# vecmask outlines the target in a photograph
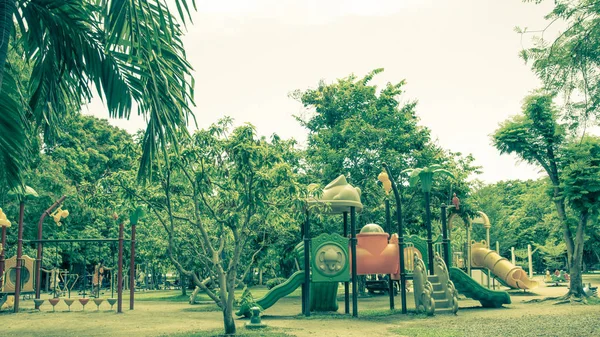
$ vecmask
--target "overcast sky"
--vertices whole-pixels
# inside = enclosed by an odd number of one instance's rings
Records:
[[[232,116],[238,124],[249,122],[256,126],[259,134],[269,135],[275,132],[284,137],[294,137],[302,143],[306,141],[306,132],[292,117],[304,111],[302,105],[287,96],[290,91],[316,87],[320,79],[330,83],[353,73],[360,77],[376,68],[385,68],[384,72],[376,77],[373,83],[380,85],[407,79],[403,100],[418,100],[417,112],[421,125],[428,127],[439,144],[454,151],[474,154],[477,164],[483,166],[483,173],[479,178],[489,183],[501,180],[534,178],[540,175],[538,169],[516,162],[514,157],[500,155],[492,145],[489,136],[503,120],[519,112],[522,98],[540,83],[518,56],[522,38],[512,30],[516,26],[538,29],[544,26],[543,16],[551,10],[552,1],[540,5],[526,4],[519,0],[268,0],[197,0],[198,12],[193,14],[194,26],[189,26],[184,41],[189,61],[194,68],[196,103],[194,111],[201,128],[209,125],[223,116]],[[144,120],[136,116],[129,121],[115,121],[111,122],[132,132],[145,126]],[[101,103],[93,102],[87,112],[105,118],[107,114]]]

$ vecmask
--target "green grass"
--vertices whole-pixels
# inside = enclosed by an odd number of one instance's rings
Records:
[[[135,293],[136,301],[155,301],[178,302],[188,302],[192,291],[188,291],[186,295],[181,295],[181,290],[159,290],[157,291],[149,291],[137,292]],[[250,289],[253,296],[256,299],[263,297],[269,290],[263,286],[255,287]],[[205,293],[200,292],[197,296],[197,301],[212,301],[212,299]],[[236,289],[236,298],[240,298],[244,289]],[[300,296],[300,292],[290,294],[289,297]]]
[[[600,305],[600,298],[596,297],[591,297],[587,298],[587,300],[588,304],[593,305]]]
[[[257,330],[248,330],[243,327],[237,327],[237,332],[236,337],[291,337],[294,335],[290,335],[278,329],[269,328],[265,328]],[[204,332],[192,333],[187,333],[164,335],[164,336],[187,337],[204,337],[223,336],[223,329]]]
[[[464,333],[454,329],[440,328],[433,328],[429,327],[427,328],[398,328],[390,329],[390,332],[397,334],[401,336],[422,337],[455,337],[464,336]]]

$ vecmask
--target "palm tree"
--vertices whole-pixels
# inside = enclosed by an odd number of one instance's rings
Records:
[[[401,172],[409,174],[409,182],[411,186],[416,186],[420,180],[421,184],[421,189],[424,195],[426,211],[425,222],[427,229],[428,255],[428,264],[430,272],[433,276],[433,248],[432,241],[431,218],[430,199],[430,195],[433,183],[433,179],[436,174],[442,174],[454,178],[454,175],[449,171],[442,168],[440,164],[435,164],[428,167],[412,169],[407,169]]]
[[[177,8],[178,16],[174,16],[164,0],[0,0],[0,162],[4,164],[5,178],[10,187],[23,187],[20,174],[27,162],[27,153],[32,150],[30,135],[38,135],[41,130],[45,142],[51,142],[61,118],[71,111],[77,111],[96,94],[102,98],[112,118],[129,118],[135,103],[138,113],[146,117],[147,125],[143,140],[143,154],[138,173],[140,178],[149,175],[153,161],[159,151],[164,151],[167,144],[177,147],[177,134],[185,134],[193,103],[193,82],[190,65],[185,58],[180,22],[191,22],[188,0],[175,0],[171,7]],[[18,62],[25,62],[25,67],[17,67]]]

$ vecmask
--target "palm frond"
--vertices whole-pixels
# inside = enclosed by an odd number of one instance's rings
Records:
[[[0,160],[2,163],[4,178],[10,189],[23,189],[23,183],[20,175],[26,165],[26,161],[29,151],[27,136],[28,124],[23,112],[26,111],[26,106],[16,81],[10,70],[6,70],[4,76],[3,84],[1,89],[0,102]]]

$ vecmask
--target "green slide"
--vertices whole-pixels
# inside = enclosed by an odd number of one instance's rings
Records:
[[[294,273],[289,279],[282,283],[274,287],[266,294],[261,298],[254,301],[263,308],[261,309],[266,309],[270,307],[276,303],[279,299],[288,295],[304,283],[304,276],[305,274],[303,270],[301,270]],[[236,312],[236,316],[243,316],[250,317],[250,308],[248,307],[242,306],[238,312]]]
[[[510,304],[511,300],[509,294],[504,291],[495,291],[485,288],[474,280],[467,274],[460,269],[452,266],[449,271],[450,277],[454,284],[458,292],[470,298],[477,300],[479,300],[483,307],[492,308],[496,308],[500,307],[504,304]]]

